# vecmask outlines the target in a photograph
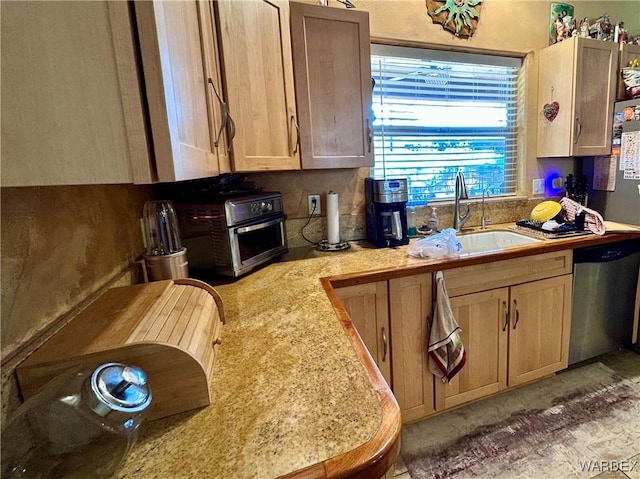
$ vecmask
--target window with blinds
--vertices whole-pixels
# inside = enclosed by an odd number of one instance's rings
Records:
[[[481,196],[484,189],[491,195],[511,195],[516,193],[518,77],[522,62],[520,58],[500,57],[378,45],[372,45],[372,75],[375,83],[373,93],[375,164],[371,174],[376,178],[408,177],[410,204],[424,204],[429,201],[454,198],[455,174],[460,170],[464,173],[469,196]]]

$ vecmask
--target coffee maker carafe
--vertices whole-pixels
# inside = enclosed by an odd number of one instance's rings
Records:
[[[408,244],[406,206],[408,199],[407,179],[381,179],[365,178],[366,221],[367,240],[377,247],[391,247]]]

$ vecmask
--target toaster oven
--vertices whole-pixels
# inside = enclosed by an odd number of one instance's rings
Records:
[[[183,244],[186,248],[190,269],[209,270],[218,275],[235,277],[241,276],[288,251],[282,197],[280,193],[261,193],[225,199],[221,198],[203,202],[175,202],[174,205],[178,218]]]

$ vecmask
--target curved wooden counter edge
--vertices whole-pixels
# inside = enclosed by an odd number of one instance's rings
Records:
[[[611,242],[639,238],[640,233],[616,233],[603,236],[587,236],[562,240],[555,240],[504,250],[498,253],[455,258],[446,258],[397,267],[377,269],[319,278],[359,359],[363,365],[382,408],[382,421],[376,433],[365,443],[351,451],[281,477],[285,479],[318,479],[333,478],[374,479],[383,478],[389,469],[393,467],[399,455],[400,449],[400,434],[402,423],[400,408],[391,390],[382,376],[334,290],[334,284],[340,287],[415,274],[478,264],[538,254],[599,245]],[[501,229],[506,229],[499,225],[495,225]]]
[[[379,428],[367,442],[350,451],[304,469],[290,473],[281,477],[287,479],[319,479],[323,478],[378,479],[383,478],[389,469],[393,467],[399,455],[400,449],[400,435],[402,420],[399,406],[390,388],[382,376],[335,292],[331,283],[331,278],[321,278],[320,280],[359,359],[363,365],[369,380],[381,406],[382,412],[382,418]]]

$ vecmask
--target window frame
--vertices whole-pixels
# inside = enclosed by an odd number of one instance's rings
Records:
[[[435,49],[427,46],[423,47],[390,45],[372,43],[371,48],[371,58],[373,63],[374,56],[384,56],[414,59],[426,59],[430,61],[449,63],[453,61],[463,63],[515,68],[515,76],[512,82],[515,90],[508,103],[509,115],[508,125],[502,129],[498,128],[492,129],[504,133],[505,129],[510,131],[504,137],[505,144],[510,142],[509,151],[505,151],[504,155],[510,154],[510,164],[506,167],[502,166],[502,177],[509,191],[497,193],[489,191],[492,196],[509,197],[516,197],[519,193],[520,184],[519,180],[524,166],[522,159],[523,138],[520,134],[522,117],[524,106],[524,93],[527,89],[522,81],[525,74],[525,57],[521,55],[495,54],[489,54],[482,52],[465,52]],[[445,202],[453,200],[453,190],[451,186],[446,189],[447,196],[439,196],[443,193],[438,191],[438,197],[414,199],[426,195],[425,189],[422,195],[410,195],[409,205],[421,205],[426,201],[430,203]],[[375,166],[370,169],[371,176],[378,178],[387,177],[404,177],[408,175],[375,174],[381,169],[378,150],[381,146],[377,145],[374,150]],[[379,130],[380,126],[376,127],[374,118],[373,130],[374,144],[380,139]],[[445,183],[455,184],[455,172],[447,172]],[[475,194],[469,194],[474,198],[479,198],[483,194],[476,188]],[[456,166],[453,162],[442,169],[448,169]],[[471,127],[464,127],[459,130],[473,131]],[[376,100],[376,91],[374,86],[373,98],[374,104]],[[372,66],[372,77],[378,72]],[[419,127],[426,129],[430,128],[434,130],[438,127]],[[474,169],[478,170],[483,167],[477,165]],[[405,130],[411,130],[410,126]],[[386,170],[392,169],[386,166]]]

